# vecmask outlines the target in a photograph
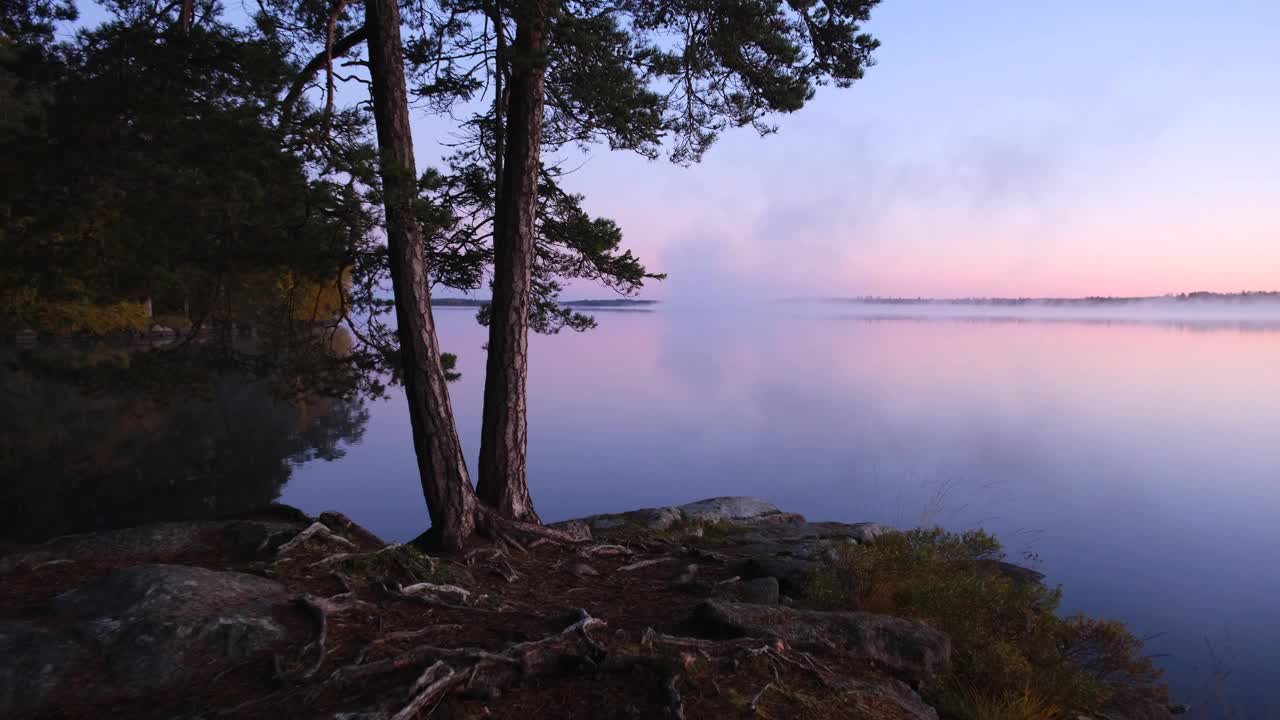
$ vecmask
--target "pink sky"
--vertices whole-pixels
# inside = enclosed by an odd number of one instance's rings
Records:
[[[852,90],[823,89],[809,107],[781,121],[781,133],[761,140],[748,130],[731,132],[696,166],[686,169],[599,149],[565,184],[588,195],[588,209],[621,222],[628,243],[652,267],[672,275],[646,295],[670,299],[768,295],[1026,296],[1138,295],[1197,290],[1280,289],[1280,49],[1270,32],[1280,25],[1280,3],[1238,0],[1210,8],[1194,2],[1079,2],[1051,8],[1042,3],[920,1],[883,3],[870,27],[883,42],[878,65]],[[604,291],[575,287],[573,295],[600,295]]]

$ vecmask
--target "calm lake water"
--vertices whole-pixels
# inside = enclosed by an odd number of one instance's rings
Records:
[[[1123,619],[1160,655],[1178,700],[1194,703],[1196,717],[1280,717],[1280,325],[1228,321],[1150,322],[868,316],[837,307],[773,306],[757,308],[662,308],[655,312],[601,312],[597,331],[531,339],[529,471],[536,506],[546,520],[729,495],[757,495],[814,519],[987,529],[1001,537],[1014,560],[1026,557],[1066,591],[1063,609]],[[51,426],[23,468],[27,482],[7,481],[4,514],[30,535],[56,525],[61,532],[164,516],[236,509],[275,497],[311,512],[337,507],[388,539],[406,540],[424,529],[425,519],[402,400],[318,404],[300,409],[277,402],[255,386],[231,386],[220,397],[168,411],[84,400],[47,387],[5,394],[28,404],[6,414],[3,451],[14,457],[22,433]],[[436,308],[443,347],[458,354],[462,379],[451,387],[462,438],[473,464],[479,438],[485,335],[469,309]],[[94,469],[90,503],[78,491],[88,466]],[[101,480],[103,463],[114,463],[115,481]],[[79,448],[75,467],[59,448]]]

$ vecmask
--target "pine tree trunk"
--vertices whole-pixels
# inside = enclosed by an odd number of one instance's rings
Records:
[[[544,34],[547,0],[522,0],[516,3],[516,29],[506,111],[505,154],[495,217],[493,297],[485,385],[478,496],[502,517],[528,522],[539,522],[528,489],[526,467],[527,404],[526,399],[528,314],[534,251],[534,228],[544,100]]]
[[[194,4],[195,0],[181,0],[180,6],[179,23],[179,27],[181,34],[188,35],[194,22]]]
[[[428,539],[446,549],[458,549],[476,529],[477,501],[468,476],[455,424],[433,321],[423,234],[411,211],[416,192],[416,177],[403,66],[399,11],[396,0],[366,0],[366,18],[371,79],[386,216],[387,239],[399,337],[404,385],[421,482],[432,524]]]

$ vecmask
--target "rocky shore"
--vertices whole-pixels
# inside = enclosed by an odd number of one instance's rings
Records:
[[[516,539],[439,557],[382,541],[338,512],[312,518],[284,505],[238,519],[162,524],[60,539],[0,555],[0,714],[6,717],[255,718],[553,718],[853,718],[923,720],[941,717],[931,704],[955,661],[950,637],[924,622],[872,612],[813,610],[804,597],[813,575],[853,549],[872,545],[892,530],[881,525],[810,522],[759,499],[734,497],[557,523],[558,538]],[[1146,720],[1170,716],[1167,706],[1148,702],[1114,709],[1097,720]],[[1018,583],[1041,583],[1038,572],[992,560],[987,570]]]

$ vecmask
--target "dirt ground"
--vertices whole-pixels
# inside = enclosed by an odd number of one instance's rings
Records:
[[[248,658],[191,663],[181,686],[151,693],[115,688],[92,702],[79,701],[75,690],[58,693],[51,705],[16,718],[316,718],[347,717],[573,719],[636,718],[909,718],[878,692],[852,692],[850,688],[892,682],[876,670],[838,657],[800,653],[769,640],[713,637],[691,620],[696,606],[710,595],[732,598],[738,586],[732,558],[717,554],[714,541],[693,537],[598,537],[584,543],[526,542],[519,546],[481,546],[455,555],[431,555],[430,569],[402,567],[374,554],[380,547],[358,533],[346,535],[358,545],[343,562],[326,562],[336,551],[322,542],[301,547],[286,560],[249,553],[229,540],[224,528],[210,528],[195,546],[174,554],[110,554],[22,569],[0,579],[0,619],[50,622],[46,609],[55,595],[86,584],[117,568],[146,563],[181,564],[264,575],[284,583],[295,599],[277,610],[276,617],[289,631],[287,641]],[[413,596],[401,590],[421,581],[461,587],[470,593],[464,602],[439,595]],[[91,662],[69,686],[101,688],[113,680],[103,667]],[[448,688],[409,708],[440,677]],[[430,649],[459,651],[450,658]]]

